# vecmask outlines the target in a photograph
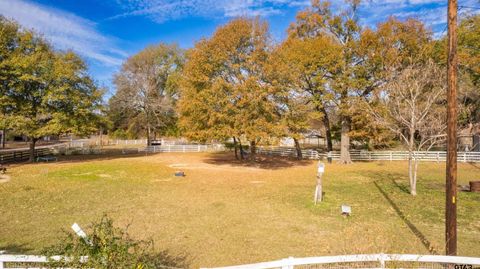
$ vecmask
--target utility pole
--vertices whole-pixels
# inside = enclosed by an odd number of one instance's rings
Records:
[[[447,150],[446,173],[446,249],[446,255],[457,255],[457,216],[456,212],[457,196],[457,190],[456,186],[457,182],[457,106],[456,102],[457,96],[457,65],[458,61],[457,56],[457,9],[458,4],[457,0],[448,0],[448,52],[447,75]]]

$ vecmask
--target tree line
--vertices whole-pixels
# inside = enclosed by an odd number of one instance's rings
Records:
[[[148,137],[160,135],[181,135],[196,141],[233,141],[237,158],[243,158],[242,142],[248,142],[251,155],[255,155],[257,145],[271,143],[272,138],[292,137],[301,159],[300,139],[310,128],[313,121],[320,121],[324,128],[328,152],[333,149],[333,139],[340,139],[341,163],[351,163],[349,152],[351,140],[361,141],[372,147],[389,146],[395,140],[402,142],[410,151],[428,149],[443,138],[445,112],[445,82],[446,45],[445,38],[434,38],[433,33],[420,21],[412,18],[403,20],[392,17],[373,26],[363,26],[359,23],[358,10],[361,1],[349,1],[345,10],[333,10],[329,2],[313,0],[311,6],[299,12],[287,31],[286,39],[279,43],[273,42],[267,22],[257,18],[237,18],[217,28],[211,37],[198,41],[193,48],[183,51],[175,45],[161,44],[149,47],[125,61],[121,71],[115,77],[117,92],[110,100],[110,117],[117,134],[125,136],[143,133]],[[463,126],[478,122],[480,117],[479,84],[479,52],[480,20],[478,15],[464,18],[459,28],[461,64],[461,83],[459,99],[461,110],[459,121]]]
[[[29,138],[33,161],[35,144],[43,136],[65,134],[85,135],[108,128],[109,134],[120,138],[147,137],[148,142],[160,136],[183,136],[195,141],[232,141],[236,157],[243,160],[247,143],[253,157],[258,145],[273,143],[280,138],[289,137],[293,139],[298,157],[302,159],[300,141],[316,121],[322,123],[328,151],[333,149],[333,140],[340,140],[341,163],[351,163],[349,152],[352,141],[359,141],[371,147],[389,147],[393,141],[402,143],[410,152],[410,183],[415,186],[417,161],[413,151],[429,149],[444,139],[445,119],[445,87],[446,37],[435,38],[432,32],[420,21],[412,18],[404,20],[391,17],[372,26],[360,25],[358,11],[360,1],[348,1],[345,10],[333,10],[328,1],[313,0],[310,6],[299,12],[282,42],[273,42],[267,22],[259,18],[236,18],[217,28],[211,37],[202,39],[190,49],[184,50],[173,44],[152,45],[127,59],[114,77],[116,93],[103,105],[103,92],[89,75],[84,61],[72,51],[56,51],[43,37],[0,16],[0,129],[7,129]],[[478,124],[480,117],[480,14],[462,18],[459,28],[460,87],[458,100],[460,111],[458,120],[461,127]]]

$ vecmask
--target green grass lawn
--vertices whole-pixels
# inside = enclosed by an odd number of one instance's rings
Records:
[[[62,229],[68,230],[74,221],[86,228],[91,221],[97,220],[105,213],[112,217],[118,226],[128,226],[132,236],[141,239],[154,238],[157,249],[167,249],[174,253],[186,253],[192,261],[192,267],[229,265],[256,262],[293,256],[297,257],[362,253],[444,253],[444,163],[421,163],[419,169],[418,196],[412,197],[408,192],[407,164],[403,162],[356,163],[348,166],[327,163],[324,181],[325,201],[316,206],[312,205],[315,185],[316,162],[297,162],[278,159],[268,160],[261,164],[244,164],[233,161],[231,154],[158,154],[153,156],[119,157],[85,160],[81,157],[48,164],[27,164],[12,166],[9,172],[10,181],[0,184],[0,250],[5,249],[10,252],[35,253],[57,240]],[[458,255],[480,256],[480,193],[458,192]],[[480,179],[480,166],[459,163],[459,185]],[[347,218],[340,216],[340,207],[343,203],[352,206],[353,215]],[[186,178],[175,178],[172,173],[180,169],[186,172]]]

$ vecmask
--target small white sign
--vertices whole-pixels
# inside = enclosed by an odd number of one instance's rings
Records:
[[[347,216],[351,214],[351,207],[347,205],[341,205],[342,215],[347,215]]]
[[[325,167],[324,163],[320,162],[319,162],[317,171],[319,172],[317,173],[324,173],[325,171]]]

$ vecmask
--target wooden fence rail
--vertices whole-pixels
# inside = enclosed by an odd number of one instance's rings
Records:
[[[28,150],[23,150],[19,151],[9,151],[11,152],[0,153],[0,164],[19,162],[28,160],[30,157],[30,151]],[[52,149],[50,148],[41,148],[35,150],[35,157],[41,157],[46,156],[52,154]]]
[[[149,153],[171,152],[207,152],[224,151],[225,147],[224,146],[220,144],[216,145],[200,145],[192,144],[190,145],[169,145],[153,146],[149,146],[143,149],[142,151]]]
[[[297,258],[290,257],[285,259],[258,263],[233,266],[210,268],[199,268],[202,269],[272,269],[319,268],[415,268],[446,268],[450,265],[459,265],[454,268],[477,268],[480,264],[480,258],[472,257],[429,255],[395,254],[364,254],[354,255],[332,256]],[[49,261],[48,257],[32,255],[0,255],[0,269],[39,268],[45,268],[46,263]],[[49,258],[57,260],[62,259],[61,255]],[[86,261],[89,257],[83,257]]]
[[[351,151],[350,154],[353,161],[375,161],[379,160],[384,161],[401,161],[409,159],[409,155],[408,151]],[[427,161],[442,162],[446,160],[446,151],[414,151],[413,154],[413,158],[422,161]],[[462,152],[457,153],[459,162],[480,162],[480,152]],[[340,152],[332,152],[332,158],[337,161],[340,157]],[[326,157],[327,153],[323,153],[320,157]]]
[[[352,161],[401,161],[408,160],[409,156],[408,151],[350,151]],[[446,160],[446,151],[417,151],[413,153],[413,158],[422,161],[429,161],[442,162]],[[297,155],[295,148],[289,147],[259,147],[258,153],[262,154],[292,157],[296,157]],[[458,152],[458,162],[480,162],[480,152],[462,152]],[[327,153],[320,153],[314,150],[302,150],[303,159],[323,159],[327,157]],[[331,156],[334,161],[340,159],[340,152],[332,152]]]
[[[35,269],[46,268],[47,263],[51,260],[61,261],[66,257],[60,256],[52,256],[50,257],[34,255],[18,255],[0,254],[0,269]],[[84,256],[85,257],[81,257],[81,261],[83,262],[87,261],[88,257]],[[64,269],[69,269],[67,268],[61,268]]]
[[[289,157],[295,157],[297,156],[297,152],[295,148],[287,147],[259,147],[256,152],[260,154],[271,155]],[[305,159],[319,159],[320,157],[319,153],[315,150],[312,150],[308,149],[306,150],[302,150],[302,157]]]
[[[429,255],[392,254],[365,254],[355,255],[333,256],[298,258],[289,257],[285,259],[267,262],[234,266],[210,268],[211,269],[279,269],[310,268],[445,268],[446,264],[466,266],[457,268],[476,268],[480,263],[480,258],[470,257],[451,256]]]

